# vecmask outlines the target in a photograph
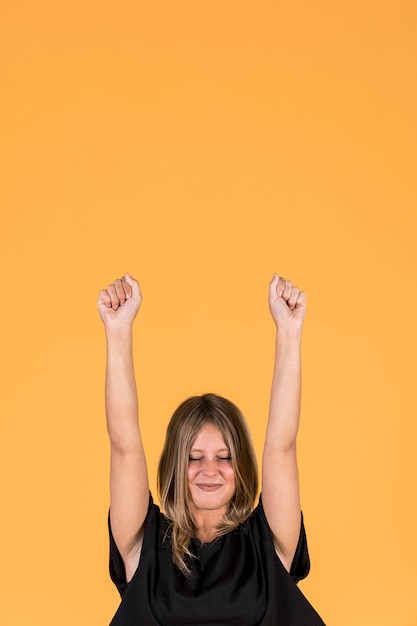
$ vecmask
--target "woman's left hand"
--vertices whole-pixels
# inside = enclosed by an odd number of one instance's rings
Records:
[[[301,330],[304,321],[306,310],[306,294],[293,284],[292,282],[274,274],[271,282],[269,286],[269,305],[272,317],[277,327],[280,331],[297,330]]]

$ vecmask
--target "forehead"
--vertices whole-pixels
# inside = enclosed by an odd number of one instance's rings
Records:
[[[199,430],[192,444],[191,449],[214,449],[218,450],[223,449],[228,449],[221,432],[215,425],[211,423],[207,423]]]

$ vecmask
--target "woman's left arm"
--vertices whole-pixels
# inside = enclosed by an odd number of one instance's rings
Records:
[[[296,549],[299,537],[301,521],[301,514],[296,447],[296,439],[299,425],[301,398],[301,337],[306,308],[306,295],[290,282],[275,274],[269,286],[269,303],[271,314],[276,326],[276,348],[269,414],[262,464],[262,502],[277,553],[289,572]]]

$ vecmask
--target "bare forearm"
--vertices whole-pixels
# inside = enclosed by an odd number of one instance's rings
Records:
[[[132,327],[123,329],[106,331],[107,349],[107,358],[105,392],[107,426],[112,447],[116,449],[129,450],[130,446],[135,444],[139,435],[138,418],[138,402],[133,360],[132,339]]]
[[[301,328],[297,330],[283,333],[278,330],[276,336],[275,360],[270,402],[270,406],[266,440],[267,444],[284,450],[295,446],[299,424],[301,401]]]

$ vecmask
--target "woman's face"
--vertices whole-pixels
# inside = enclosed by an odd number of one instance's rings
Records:
[[[206,511],[217,512],[222,515],[226,512],[236,490],[235,477],[229,450],[226,445],[222,435],[218,428],[211,423],[207,423],[199,431],[191,447],[189,459],[188,474],[188,488],[191,500],[191,506],[193,513]]]

